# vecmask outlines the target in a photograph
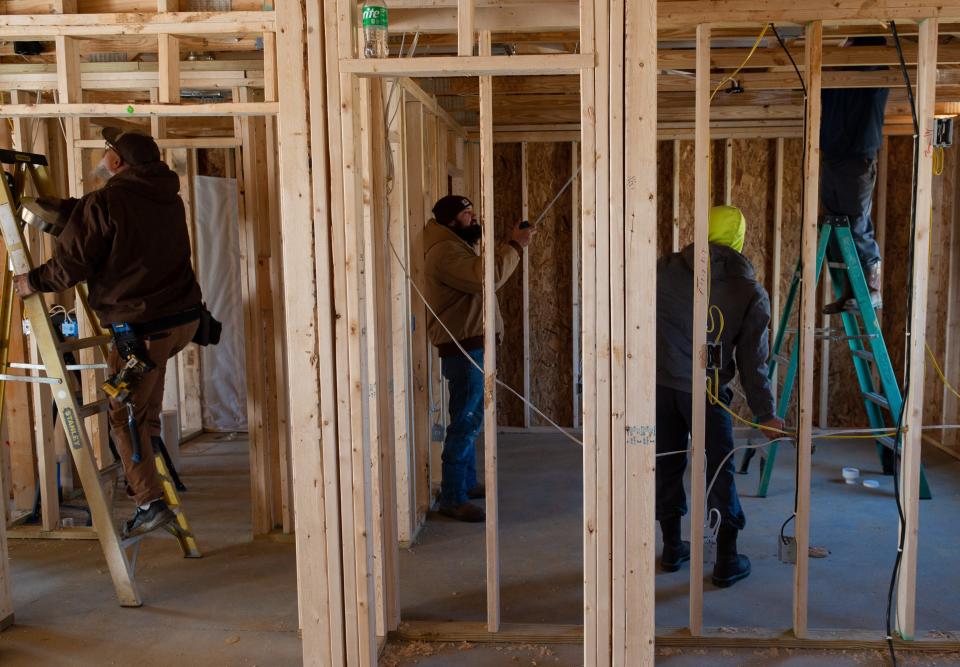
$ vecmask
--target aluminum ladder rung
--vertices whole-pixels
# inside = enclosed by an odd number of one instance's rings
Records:
[[[852,350],[852,354],[856,357],[871,363],[875,363],[875,357],[873,353],[869,351],[865,350]]]
[[[889,401],[883,396],[877,393],[873,392],[863,392],[863,396],[868,400],[875,404],[888,410],[890,409]]]

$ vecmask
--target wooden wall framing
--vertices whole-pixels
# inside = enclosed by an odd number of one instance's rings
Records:
[[[918,60],[921,129],[929,128],[934,110],[938,19],[956,19],[952,6],[839,3],[714,3],[716,14],[704,17],[694,3],[645,0],[583,0],[578,4],[579,54],[492,56],[490,6],[473,0],[449,0],[458,28],[458,56],[379,60],[358,58],[356,2],[278,3],[276,12],[176,13],[162,0],[157,16],[142,16],[135,28],[157,37],[161,63],[151,84],[157,100],[127,105],[86,101],[84,92],[99,85],[78,63],[79,37],[126,35],[122,14],[70,14],[32,22],[19,16],[0,16],[0,38],[44,34],[57,43],[56,101],[31,103],[17,91],[0,108],[0,118],[63,117],[73,137],[68,156],[93,147],[81,119],[105,117],[172,119],[183,115],[235,117],[243,188],[243,239],[247,335],[258,335],[264,313],[262,340],[248,351],[255,533],[295,528],[299,606],[305,664],[374,665],[379,641],[399,627],[398,543],[413,541],[431,501],[431,409],[440,400],[424,333],[427,315],[406,280],[422,286],[422,226],[448,177],[460,182],[482,207],[489,240],[493,237],[492,147],[500,132],[493,119],[494,76],[575,75],[580,77],[581,123],[550,137],[579,142],[583,167],[578,195],[580,210],[582,408],[584,487],[584,664],[652,665],[657,632],[654,619],[654,320],[648,304],[655,298],[656,208],[656,140],[696,136],[695,253],[705,260],[710,127],[710,36],[730,23],[805,22],[808,129],[803,282],[811,285],[816,234],[818,133],[824,22],[864,21],[891,16],[920,22]],[[903,567],[898,584],[897,625],[903,639],[913,638],[918,537],[917,489],[921,452],[924,310],[928,268],[921,257],[929,241],[929,152],[923,149],[919,203],[911,371],[902,477],[907,518]],[[203,29],[213,34],[261,33],[271,55],[258,75],[245,70],[229,103],[186,104],[180,97],[181,82],[192,75],[179,60],[179,41]],[[807,628],[807,557],[812,431],[814,290],[804,291],[801,307],[800,417],[793,636],[797,641],[815,637]],[[492,243],[484,246],[487,347],[485,351],[487,634],[508,630],[500,620],[497,498],[495,349],[493,343]],[[696,28],[696,105],[694,126],[657,127],[657,31]],[[480,145],[465,143],[467,134],[407,76],[479,77]],[[709,646],[713,633],[702,622],[704,447],[701,429],[693,429],[693,515],[689,634]],[[695,365],[706,327],[705,261],[697,273]],[[0,557],[0,624],[5,617],[6,555]],[[795,123],[762,130],[775,139],[800,134]],[[76,159],[68,157],[72,187],[81,182]],[[703,421],[703,401],[694,399],[695,425]],[[704,378],[695,373],[693,396],[702,397]],[[283,341],[282,352],[266,353],[269,341]],[[711,136],[736,136],[740,129],[722,128]],[[783,141],[778,141],[777,170],[782,171]]]

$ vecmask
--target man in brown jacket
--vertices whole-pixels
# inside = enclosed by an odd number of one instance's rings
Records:
[[[126,363],[117,349],[123,333],[135,335],[133,340],[153,367],[133,382],[129,391],[140,441],[147,451],[136,461],[124,403],[111,401],[109,415],[112,436],[124,465],[126,478],[138,507],[133,518],[124,525],[125,536],[141,534],[166,525],[176,517],[166,504],[151,451],[160,439],[160,416],[166,361],[185,347],[194,337],[202,310],[201,292],[192,267],[184,207],[179,194],[179,177],[163,162],[156,142],[150,136],[105,128],[106,152],[95,174],[107,178],[105,186],[80,198],[55,202],[70,217],[57,239],[51,259],[28,273],[15,277],[15,286],[21,298],[36,292],[59,292],[87,280],[90,304],[104,327],[113,330],[115,341],[107,361],[112,375]]]
[[[482,230],[468,197],[450,195],[440,199],[433,208],[435,218],[426,225],[424,236],[427,300],[439,319],[429,317],[428,334],[432,344],[438,347],[443,376],[448,380],[450,419],[442,453],[442,479],[439,509],[441,513],[461,521],[478,522],[485,520],[485,511],[467,500],[485,497],[485,488],[477,479],[475,441],[483,425],[483,332],[483,259],[474,248],[481,238]],[[512,231],[511,240],[495,249],[495,290],[500,290],[519,264],[522,250],[532,239],[536,229],[518,223]],[[503,337],[502,318],[497,304],[496,333],[498,341]]]

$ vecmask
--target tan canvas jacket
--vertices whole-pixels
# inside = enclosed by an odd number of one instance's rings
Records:
[[[483,335],[483,260],[476,250],[465,242],[450,229],[430,219],[424,231],[426,294],[429,304],[458,341]],[[495,249],[495,289],[499,290],[513,273],[520,261],[519,252],[510,244],[502,244]],[[436,320],[428,314],[427,333],[432,344],[438,345],[451,342],[451,338]],[[502,338],[503,326],[498,303],[496,309],[496,330],[498,340]]]

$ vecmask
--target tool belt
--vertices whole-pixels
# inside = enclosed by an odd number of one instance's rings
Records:
[[[196,306],[178,313],[142,323],[131,323],[130,326],[137,335],[142,338],[163,331],[195,321],[201,318],[205,307],[201,305]]]

